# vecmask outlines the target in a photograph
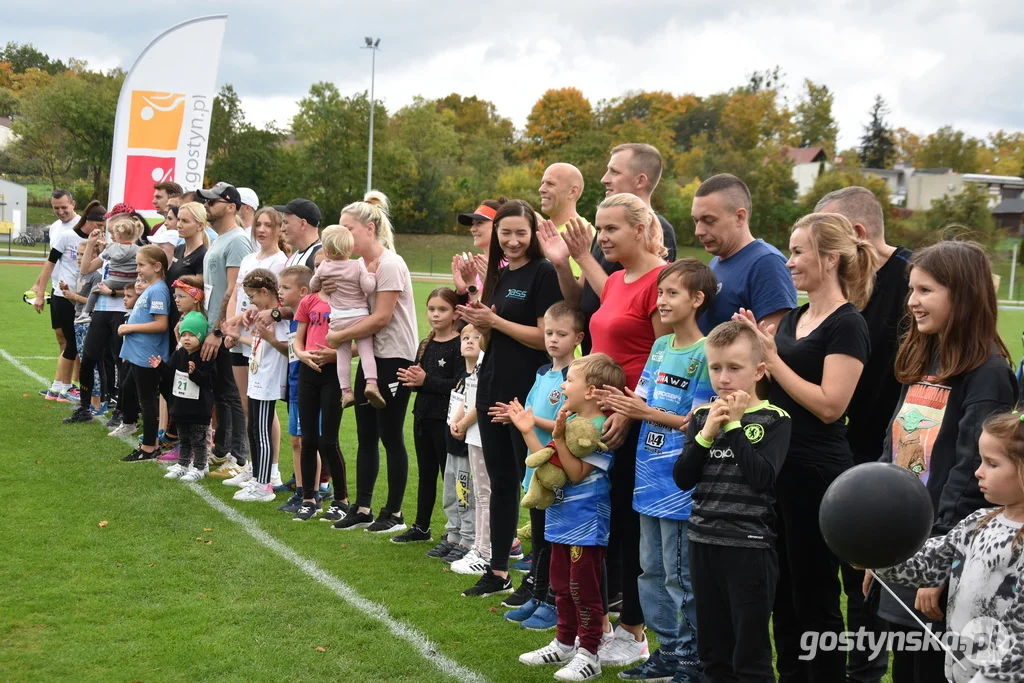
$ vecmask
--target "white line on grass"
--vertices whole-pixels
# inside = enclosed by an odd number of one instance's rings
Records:
[[[380,622],[396,636],[407,642],[423,657],[441,672],[457,680],[475,683],[486,683],[486,679],[478,673],[459,664],[439,651],[439,647],[418,630],[393,618],[385,607],[363,597],[347,584],[323,569],[313,561],[304,557],[266,532],[254,521],[217,498],[204,488],[196,484],[184,484],[210,506],[238,525],[255,540],[282,559],[292,564],[308,576],[366,615]],[[47,380],[20,362],[5,350],[0,349],[0,355],[20,371],[43,384],[48,384]],[[130,445],[137,446],[137,438],[125,436],[121,440]]]
[[[11,357],[20,360],[54,360],[57,356],[51,355],[49,356],[13,356]]]

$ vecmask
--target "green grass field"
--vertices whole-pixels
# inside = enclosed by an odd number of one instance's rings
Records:
[[[37,266],[1,264],[0,273],[0,395],[7,418],[0,423],[0,477],[7,544],[0,561],[0,680],[188,681],[205,680],[286,681],[342,679],[353,681],[549,681],[553,669],[521,667],[517,655],[549,642],[552,634],[524,631],[503,620],[499,599],[466,599],[459,595],[474,579],[449,573],[441,562],[423,557],[430,544],[402,547],[362,531],[340,532],[320,522],[297,524],[270,504],[235,503],[233,490],[210,478],[191,486],[162,480],[163,469],[154,464],[124,465],[117,460],[130,450],[97,425],[63,425],[68,406],[43,401],[36,393],[52,375],[54,348],[47,316],[39,316],[20,299],[37,275]],[[342,422],[341,443],[347,458],[349,491],[355,492],[355,428],[349,413]],[[1000,328],[1015,354],[1024,312],[1001,313]],[[404,510],[409,524],[415,508],[416,468],[413,454]],[[281,471],[286,479],[291,471],[290,449],[282,446]],[[382,472],[375,495],[375,508],[383,503],[387,484]],[[419,302],[436,283],[415,284]],[[439,504],[432,523],[435,534],[444,527]],[[411,452],[412,415],[405,425]]]

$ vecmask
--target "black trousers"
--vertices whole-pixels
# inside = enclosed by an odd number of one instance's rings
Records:
[[[160,377],[159,370],[146,366],[141,366],[126,362],[127,375],[124,382],[126,387],[129,383],[134,387],[137,401],[133,399],[127,390],[121,394],[126,407],[121,408],[124,423],[137,423],[139,411],[137,406],[141,406],[141,412],[143,433],[141,444],[148,446],[158,446],[159,419]]]
[[[842,582],[847,599],[847,630],[856,633],[863,628],[865,632],[877,634],[879,638],[886,631],[885,622],[876,615],[877,600],[866,600],[862,591],[863,580],[865,572],[843,563],[841,567]],[[847,666],[847,683],[879,683],[888,670],[888,651],[883,649],[875,657],[869,649],[859,649],[855,648],[848,653]],[[874,597],[878,595],[876,590]]]
[[[443,480],[447,456],[447,451],[445,434],[448,428],[445,420],[414,417],[414,442],[418,467],[417,511],[415,524],[421,529],[425,530],[429,528],[431,519],[437,496],[437,485],[439,474],[443,485]]]
[[[104,311],[94,313],[84,341],[80,370],[80,394],[83,405],[88,405],[95,390],[99,390],[103,398],[118,395],[115,360],[119,355],[123,340],[117,333],[117,329],[125,321],[124,312],[113,312]],[[104,387],[92,387],[94,372],[98,364]]]
[[[550,590],[550,573],[551,545],[544,535],[546,520],[545,510],[533,508],[530,512],[530,518],[532,551],[532,563],[528,581],[532,585],[533,597],[539,601],[554,604],[555,600],[554,593]],[[602,568],[602,578],[605,573]]]
[[[611,509],[610,532],[607,560],[608,578],[608,593],[612,598],[621,591],[622,597],[622,607],[619,620],[622,624],[633,626],[643,624],[644,618],[639,596],[638,579],[642,572],[640,561],[640,516],[632,506],[635,486],[636,462],[636,451],[641,423],[635,420],[624,443],[614,454],[614,463],[609,473],[611,488]]]
[[[916,652],[894,650],[892,660],[892,683],[928,683],[945,681],[945,652],[933,643],[928,650]],[[896,633],[916,633],[917,637],[928,638],[919,628],[912,628],[887,621],[887,630]],[[945,622],[934,624],[934,631],[940,634],[946,631]],[[895,637],[893,642],[899,642]]]
[[[408,454],[405,443],[404,426],[411,390],[400,383],[397,378],[397,369],[410,367],[414,361],[397,358],[375,358],[378,372],[378,387],[387,404],[383,410],[378,410],[368,404],[363,393],[366,385],[361,363],[358,370],[354,389],[356,398],[355,413],[357,424],[357,488],[356,507],[371,508],[373,493],[380,467],[379,443],[383,443],[387,459],[388,495],[385,509],[390,513],[401,511],[408,478]]]
[[[215,360],[217,370],[214,385],[214,398],[217,426],[214,437],[214,453],[222,457],[229,453],[233,455],[239,465],[244,465],[249,455],[249,441],[247,437],[246,418],[241,396],[233,375],[230,350],[221,346]]]
[[[818,524],[819,508],[824,492],[834,479],[853,463],[810,462],[802,459],[788,459],[780,471],[776,484],[779,513],[779,552],[780,577],[776,593],[773,622],[777,652],[777,663],[781,683],[833,683],[846,680],[846,653],[841,651],[820,652],[810,661],[799,660],[801,634],[808,631],[840,633],[845,627],[840,605],[842,587],[839,580],[840,562],[825,543]]]
[[[493,423],[487,416],[486,404],[477,403],[478,422],[485,464],[491,485],[490,514],[491,540],[491,568],[500,571],[508,571],[510,549],[515,538],[519,515],[519,507],[527,450],[524,440],[518,430],[513,425]]]
[[[317,472],[318,456],[324,460],[333,480],[335,501],[348,499],[346,468],[338,437],[342,416],[340,387],[335,364],[324,365],[319,373],[304,364],[300,364],[298,382],[299,417],[302,431],[301,469],[304,493],[310,501],[317,489]]]
[[[690,542],[688,546],[689,566],[697,613],[698,653],[704,669],[704,683],[774,683],[775,679],[772,663],[773,654],[769,626],[778,575],[778,559],[774,548],[761,549],[724,546]]]

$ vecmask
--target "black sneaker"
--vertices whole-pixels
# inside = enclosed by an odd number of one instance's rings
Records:
[[[429,551],[426,554],[427,557],[442,559],[456,546],[448,542],[446,538],[444,538]]]
[[[462,597],[489,597],[495,595],[505,594],[513,592],[513,585],[511,579],[507,577],[502,578],[493,573],[489,568],[473,587],[469,588],[462,592]]]
[[[407,527],[401,514],[395,515],[389,512],[386,508],[382,508],[377,520],[365,528],[365,531],[373,533],[392,533],[405,530]]]
[[[311,519],[317,515],[320,511],[320,506],[316,503],[309,501],[303,501],[301,505],[293,517],[293,521],[305,522]]]
[[[469,553],[469,548],[457,545],[452,547],[448,554],[442,558],[442,561],[448,564],[451,564],[456,561],[464,558]]]
[[[424,530],[415,524],[403,533],[396,536],[390,539],[392,543],[401,544],[420,542],[428,542],[432,540],[430,528]]]
[[[155,450],[151,452],[147,452],[138,447],[126,457],[122,458],[122,462],[130,463],[154,461],[158,458],[159,452]]]
[[[328,509],[320,517],[320,522],[329,522],[333,523],[343,520],[348,513],[351,506],[348,503],[337,500],[332,500]]]
[[[107,421],[105,425],[108,429],[112,429],[117,427],[121,425],[123,421],[122,414],[120,410],[114,409],[112,413],[111,418]]]
[[[63,418],[63,423],[71,424],[74,423],[85,423],[92,422],[94,419],[90,408],[85,406],[79,406],[69,417]]]
[[[608,614],[614,613],[617,615],[621,613],[623,602],[623,597],[621,593],[617,593],[609,602],[608,607]]]
[[[289,497],[284,504],[278,506],[277,510],[292,514],[297,513],[302,504],[303,496],[301,489]]]
[[[332,525],[332,528],[344,530],[361,529],[367,528],[374,520],[372,512],[350,512],[345,517]]]
[[[503,600],[501,606],[509,608],[518,608],[525,604],[534,597],[533,582],[528,574],[523,580],[519,588],[514,593]]]

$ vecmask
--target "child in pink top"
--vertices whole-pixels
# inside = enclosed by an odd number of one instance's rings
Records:
[[[312,291],[318,291],[324,282],[330,282],[337,287],[327,295],[331,307],[330,330],[343,330],[356,324],[369,315],[367,296],[373,292],[376,286],[376,277],[367,270],[363,261],[350,259],[354,244],[352,235],[347,228],[339,225],[331,225],[324,230],[321,237],[325,259],[317,268],[310,284]],[[385,408],[385,401],[377,386],[377,372],[373,350],[373,337],[369,336],[355,341],[361,360],[366,382],[364,394],[368,402],[377,409]],[[342,393],[342,409],[353,405],[355,400],[351,382],[351,370],[352,350],[350,344],[342,344],[337,350],[337,370]]]

